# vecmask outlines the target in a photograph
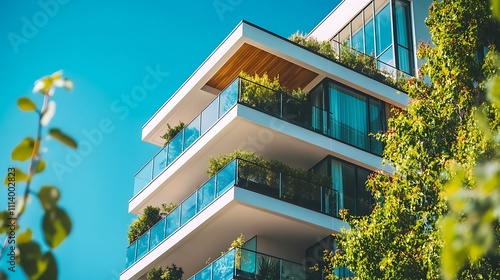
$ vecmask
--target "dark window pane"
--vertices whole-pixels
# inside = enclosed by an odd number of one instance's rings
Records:
[[[369,171],[359,168],[358,167],[357,178],[357,215],[366,215],[370,214],[371,210],[372,201],[371,194],[367,191],[366,186],[366,181],[370,173]]]

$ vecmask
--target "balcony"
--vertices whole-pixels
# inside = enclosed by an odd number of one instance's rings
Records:
[[[200,138],[236,104],[241,104],[264,113],[323,135],[380,156],[380,150],[377,145],[365,144],[375,141],[366,134],[362,133],[356,128],[341,123],[335,122],[332,113],[308,104],[304,101],[293,98],[285,92],[273,90],[240,77],[238,77],[229,84],[215,99],[162,149],[135,175],[134,190],[135,196]],[[264,101],[254,98],[256,92],[261,95],[271,96],[273,97]]]
[[[331,216],[336,216],[338,212],[338,199],[336,191],[330,188],[315,185],[311,182],[240,159],[234,159],[193,193],[171,212],[154,226],[135,241],[127,247],[126,260],[126,267],[129,267],[165,240],[216,200],[234,185],[238,187],[318,212]]]
[[[236,248],[229,251],[187,280],[224,280],[239,279],[244,280],[267,279],[279,280],[283,279],[306,280],[313,279],[310,275],[310,270],[306,267],[296,263],[249,250]]]

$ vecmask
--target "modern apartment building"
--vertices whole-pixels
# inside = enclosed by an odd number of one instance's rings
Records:
[[[370,172],[385,168],[381,163],[382,144],[370,135],[385,130],[391,106],[403,108],[408,105],[408,97],[399,86],[402,79],[415,75],[419,62],[414,54],[419,40],[430,41],[424,22],[431,0],[343,0],[307,37],[329,42],[331,55],[320,53],[247,22],[242,21],[143,127],[142,140],[158,146],[160,150],[135,176],[134,194],[129,203],[129,213],[139,214],[148,205],[156,206],[172,202],[178,206],[126,249],[126,267],[119,279],[146,279],[146,274],[154,267],[175,264],[183,268],[185,279],[322,279],[321,273],[310,270],[310,266],[321,261],[324,249],[334,249],[335,244],[329,236],[347,226],[338,216],[338,209],[348,209],[351,214],[366,215],[371,211],[372,199],[364,185]],[[230,153],[238,149],[254,152],[266,159],[278,160],[290,166],[329,176],[328,184],[319,185],[315,182],[240,159],[235,159],[211,177],[207,177],[209,158]],[[250,100],[246,92],[251,88],[266,91],[273,90],[240,76],[241,72],[278,77],[283,90],[273,91],[274,101],[267,104]],[[166,131],[168,125],[177,125],[181,121],[187,125],[166,144],[161,137]],[[248,241],[241,249],[226,251],[230,245],[242,233]],[[298,88],[309,93],[304,100],[296,100],[289,92]],[[349,274],[346,269],[338,269],[338,275]]]

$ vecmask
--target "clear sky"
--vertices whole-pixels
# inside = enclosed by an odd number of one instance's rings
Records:
[[[276,1],[252,0],[178,1],[163,0],[100,0],[0,0],[0,126],[2,133],[0,140],[0,174],[6,174],[8,167],[17,166],[27,168],[25,163],[11,161],[10,151],[26,136],[35,136],[36,120],[34,113],[20,112],[15,101],[22,96],[29,96],[39,104],[43,96],[31,93],[34,80],[63,68],[64,75],[74,80],[75,90],[70,93],[60,90],[56,91],[57,112],[49,127],[58,127],[75,138],[80,145],[80,149],[74,152],[52,140],[46,141],[44,158],[50,163],[41,176],[35,178],[33,185],[35,191],[43,185],[55,185],[61,190],[62,196],[59,205],[68,212],[73,222],[73,232],[55,251],[61,279],[117,279],[124,268],[127,230],[134,216],[127,213],[128,201],[132,196],[134,175],[160,148],[141,141],[141,127],[194,71],[242,19],[286,37],[298,30],[308,32],[334,8],[340,0]],[[33,199],[20,223],[23,228],[30,227],[40,239],[42,211],[37,199]],[[131,99],[131,93],[149,75],[157,78],[154,86],[140,99]],[[6,187],[0,189],[0,211],[7,208]],[[25,279],[23,272],[9,273],[9,279]],[[1,259],[0,269],[7,270],[6,259]],[[23,188],[23,184],[18,184],[18,194]]]

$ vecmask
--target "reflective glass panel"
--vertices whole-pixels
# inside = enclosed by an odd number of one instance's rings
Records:
[[[210,103],[208,107],[202,112],[201,117],[201,134],[203,134],[217,121],[218,117],[218,107],[217,109],[218,103],[218,99],[216,99],[211,103]]]
[[[183,225],[189,220],[196,214],[196,201],[197,203],[196,197],[196,193],[194,193],[181,204],[181,225]]]
[[[215,177],[213,177],[209,180],[197,191],[198,195],[197,200],[198,200],[197,211],[201,211],[203,209],[215,199]]]
[[[156,225],[151,228],[150,233],[150,244],[149,248],[151,249],[157,246],[160,242],[164,240],[165,236],[165,219],[160,220]]]
[[[166,232],[165,236],[168,237],[175,231],[180,227],[180,207],[177,207],[177,208],[167,215],[166,220],[167,225],[166,226]]]
[[[200,115],[198,115],[188,126],[184,128],[184,150],[185,150],[193,144],[200,136]]]

